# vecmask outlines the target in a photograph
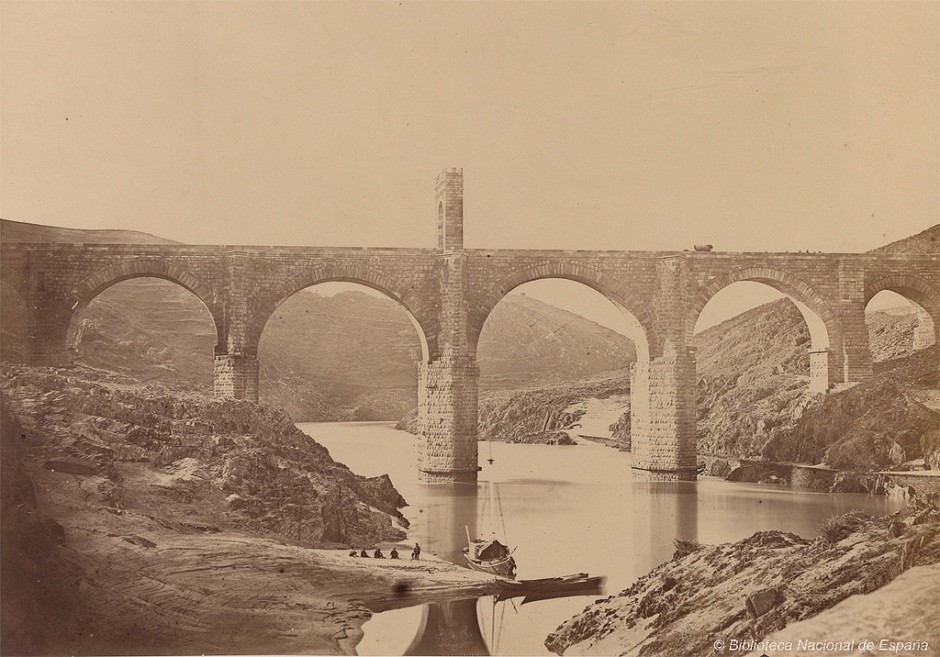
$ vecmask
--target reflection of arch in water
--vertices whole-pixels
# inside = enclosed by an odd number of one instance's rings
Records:
[[[469,599],[426,605],[423,610],[421,622],[416,636],[404,654],[409,655],[489,655],[490,653],[481,631],[477,615],[477,599]]]

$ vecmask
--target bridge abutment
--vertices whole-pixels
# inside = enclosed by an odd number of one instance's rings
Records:
[[[830,352],[827,348],[810,352],[810,373],[809,392],[827,392],[834,383],[833,376],[835,368],[830,365]]]
[[[214,394],[219,397],[254,401],[258,401],[258,389],[259,367],[257,356],[253,354],[220,354],[216,353],[214,361]]]
[[[25,361],[33,365],[50,366],[64,366],[72,363],[76,354],[77,344],[69,339],[70,315],[63,312],[53,312],[43,313],[34,310],[30,313],[25,322],[26,339],[26,348]]]

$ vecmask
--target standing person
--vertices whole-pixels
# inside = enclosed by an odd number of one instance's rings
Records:
[[[420,554],[421,550],[420,546],[416,541],[416,544],[413,550],[412,555],[412,559],[415,560],[419,560],[420,558]]]

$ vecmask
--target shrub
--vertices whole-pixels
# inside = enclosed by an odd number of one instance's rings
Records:
[[[675,552],[673,556],[674,559],[678,559],[694,552],[702,550],[704,546],[695,541],[688,541],[677,538],[674,540]]]
[[[846,514],[832,517],[828,519],[821,525],[820,530],[821,537],[827,542],[831,544],[839,542],[866,524],[871,518],[871,516],[860,511],[853,511]]]

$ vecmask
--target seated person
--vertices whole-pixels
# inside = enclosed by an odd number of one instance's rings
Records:
[[[384,558],[384,554],[382,553],[381,549],[377,547],[375,551],[373,557],[379,559]]]
[[[399,559],[399,555],[397,549],[393,547],[390,553],[390,558],[393,559]]]
[[[360,557],[368,558],[369,556],[365,548],[364,548],[361,550]]]

